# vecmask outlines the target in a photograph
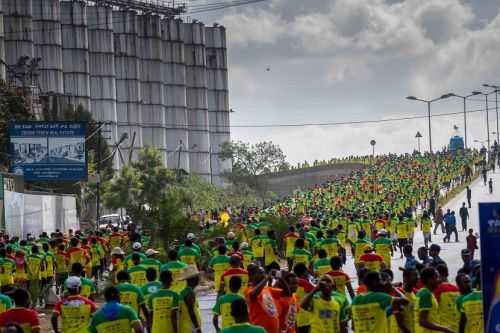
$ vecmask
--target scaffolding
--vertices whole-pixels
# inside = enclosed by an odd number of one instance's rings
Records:
[[[168,18],[172,18],[176,16],[180,15],[186,12],[186,5],[183,1],[169,0],[95,0],[91,1],[86,2],[102,5],[106,5],[105,4],[118,7],[122,9],[126,9],[135,10],[146,14],[151,13],[161,15]]]

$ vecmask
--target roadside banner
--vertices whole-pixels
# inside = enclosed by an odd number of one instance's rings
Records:
[[[480,234],[481,262],[481,285],[483,293],[483,311],[485,332],[490,333],[496,333],[500,332],[500,242],[500,203],[479,203]]]

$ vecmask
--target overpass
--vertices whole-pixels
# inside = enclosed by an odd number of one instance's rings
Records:
[[[364,168],[365,164],[359,163],[338,163],[340,164],[324,165],[307,168],[291,170],[281,172],[271,173],[259,176],[260,189],[263,193],[270,191],[274,193],[280,197],[284,197],[292,194],[294,190],[309,188],[317,184],[321,184],[333,179],[335,177],[341,175],[347,175],[354,171]]]

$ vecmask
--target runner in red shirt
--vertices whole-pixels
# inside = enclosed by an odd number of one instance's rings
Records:
[[[38,314],[35,310],[29,309],[30,305],[30,297],[28,292],[24,289],[18,289],[13,292],[12,297],[16,305],[16,307],[0,314],[0,327],[2,330],[10,324],[14,324],[19,326],[23,329],[24,333],[40,333],[40,323]]]
[[[369,269],[372,271],[380,272],[382,270],[381,269],[385,268],[384,259],[383,257],[376,253],[374,253],[374,249],[370,247],[365,249],[364,253],[360,258],[360,264]]]
[[[229,286],[229,282],[232,276],[236,276],[240,277],[242,283],[239,292],[241,294],[243,294],[243,291],[247,288],[248,284],[248,274],[247,270],[241,268],[241,258],[237,255],[233,254],[230,259],[229,263],[231,268],[224,272],[221,277],[221,286],[219,291],[222,293],[224,290],[225,286]]]

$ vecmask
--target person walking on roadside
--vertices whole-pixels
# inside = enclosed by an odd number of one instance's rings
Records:
[[[477,238],[474,234],[474,232],[472,228],[468,230],[469,235],[466,238],[467,248],[469,251],[471,255],[471,258],[474,259],[474,253],[478,248],[477,242]]]
[[[459,214],[461,218],[462,230],[462,231],[466,231],[467,229],[467,222],[469,218],[469,215],[467,207],[465,202],[463,202],[462,206],[459,211]]]
[[[444,235],[445,231],[445,228],[443,222],[444,221],[443,210],[441,206],[439,206],[437,210],[434,218],[435,224],[433,233],[436,235],[437,230],[440,225],[441,230]]]
[[[492,178],[490,178],[488,183],[489,189],[489,193],[492,194],[493,194],[493,182]]]
[[[449,213],[446,214],[445,221],[446,235],[443,240],[445,242],[449,242],[451,234],[454,233],[455,235],[455,242],[458,242],[458,234],[456,226],[456,220],[455,213],[453,210],[452,212],[448,214]]]
[[[482,175],[484,184],[485,187],[487,184],[487,170],[485,166],[482,171]]]
[[[468,204],[468,208],[471,208],[471,197],[472,193],[470,192],[472,192],[469,186],[466,186],[466,195]]]

